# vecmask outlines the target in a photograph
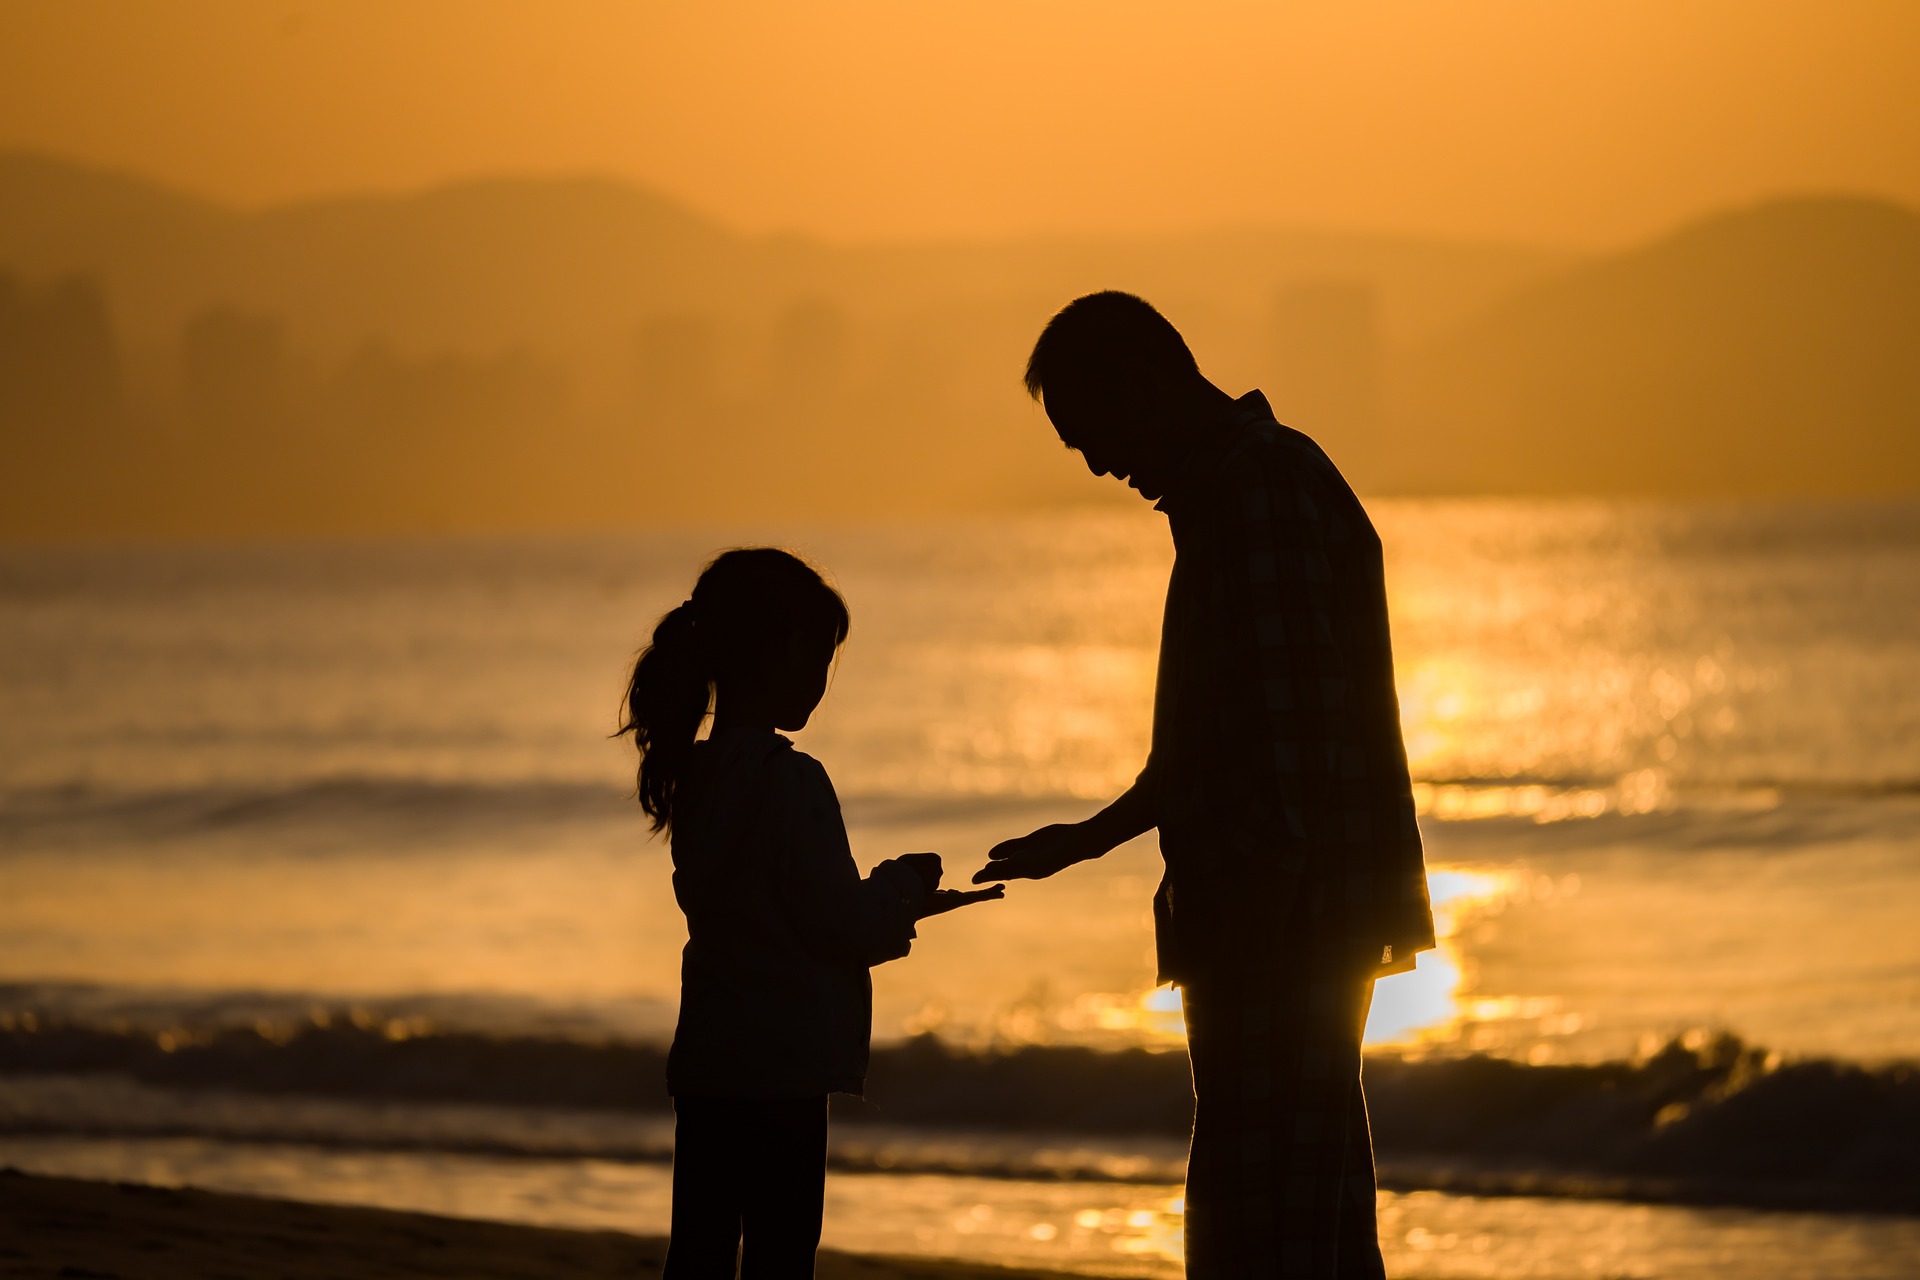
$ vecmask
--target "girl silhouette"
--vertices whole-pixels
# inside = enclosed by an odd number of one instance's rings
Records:
[[[643,812],[670,838],[676,898],[688,922],[679,1019],[667,1066],[676,1119],[671,1225],[665,1280],[732,1279],[737,1259],[745,1280],[811,1276],[822,1223],[828,1094],[863,1092],[871,1028],[871,966],[908,954],[918,919],[1002,894],[1001,886],[974,892],[940,891],[940,856],[917,852],[883,862],[863,879],[853,861],[836,796],[824,769],[779,732],[802,729],[823,697],[833,660],[850,627],[845,601],[805,562],[778,548],[747,548],[722,553],[701,575],[690,599],[663,616],[633,669],[621,733],[632,733],[639,753],[638,794]],[[696,740],[711,708],[711,732]]]

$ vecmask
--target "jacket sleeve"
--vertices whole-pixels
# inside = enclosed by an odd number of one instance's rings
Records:
[[[804,947],[824,957],[871,966],[907,955],[916,934],[914,925],[927,896],[922,880],[910,868],[894,859],[882,863],[863,879],[851,853],[837,798],[825,771],[814,759],[794,750],[778,763],[784,815],[791,825],[779,842],[778,877],[783,907]]]

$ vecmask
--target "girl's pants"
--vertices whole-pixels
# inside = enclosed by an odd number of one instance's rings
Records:
[[[804,1280],[812,1275],[822,1225],[828,1101],[822,1096],[795,1099],[675,1098],[676,1121],[670,1238],[663,1280],[734,1280],[737,1258],[741,1280]]]

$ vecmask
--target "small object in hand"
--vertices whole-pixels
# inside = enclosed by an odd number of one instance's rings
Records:
[[[940,855],[933,852],[918,852],[899,856],[897,860],[910,869],[920,878],[927,894],[932,895],[938,890],[943,871]]]

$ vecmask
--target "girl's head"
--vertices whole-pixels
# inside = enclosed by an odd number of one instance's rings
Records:
[[[638,800],[656,830],[671,829],[675,793],[685,772],[701,725],[717,699],[725,717],[739,717],[789,731],[803,728],[823,696],[835,651],[848,635],[850,620],[845,602],[810,565],[788,552],[771,547],[730,549],[705,567],[689,599],[662,617],[632,671],[620,733],[632,733],[641,757],[638,772]]]

